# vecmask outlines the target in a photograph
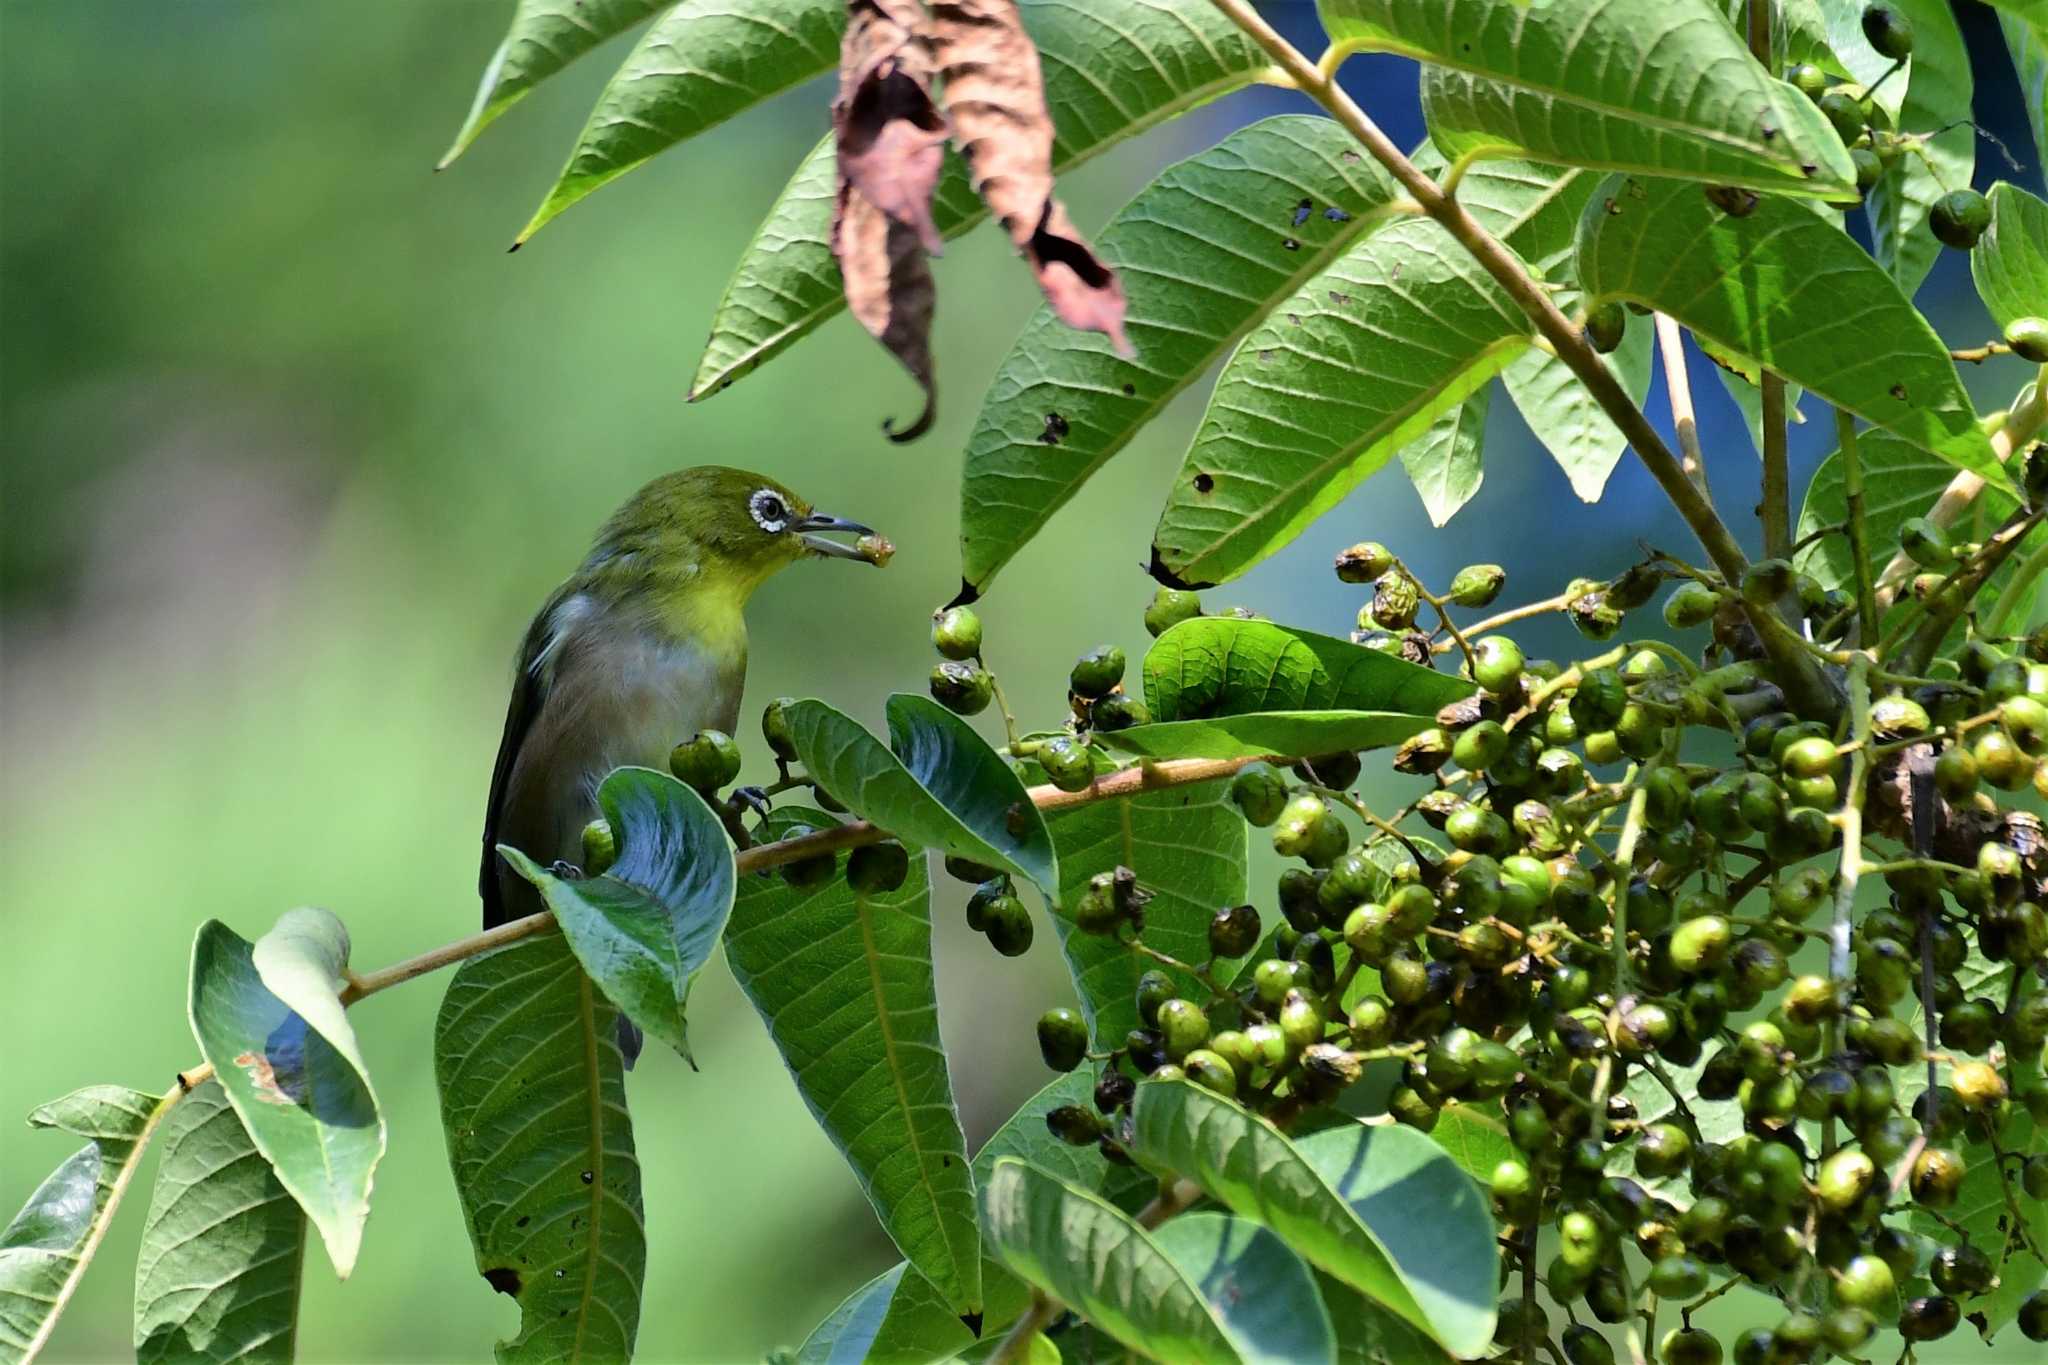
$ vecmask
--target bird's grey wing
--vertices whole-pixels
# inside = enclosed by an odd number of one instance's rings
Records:
[[[535,617],[521,647],[504,729],[492,779],[484,823],[478,888],[483,904],[483,927],[487,929],[518,916],[507,911],[500,882],[501,857],[498,853],[511,779],[522,747],[546,699],[547,681],[534,665],[548,640],[555,602],[552,598]]]

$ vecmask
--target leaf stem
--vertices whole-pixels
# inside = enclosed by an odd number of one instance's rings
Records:
[[[1680,447],[1682,465],[1703,491],[1707,488],[1703,454],[1698,435],[1693,396],[1683,349],[1682,331],[1676,321],[1666,314],[1659,312],[1654,315],[1655,335],[1662,360],[1674,426]]]
[[[1762,473],[1759,511],[1762,528],[1764,553],[1767,558],[1789,558],[1791,538],[1789,461],[1786,392],[1785,381],[1775,373],[1765,371],[1760,374],[1762,454]]]

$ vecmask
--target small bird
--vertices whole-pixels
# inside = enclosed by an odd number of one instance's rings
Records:
[[[807,556],[882,562],[884,554],[829,538],[821,532],[874,534],[858,522],[821,514],[774,479],[728,467],[704,466],[664,475],[643,487],[606,522],[584,563],[542,606],[525,635],[488,800],[479,884],[485,929],[544,910],[539,892],[497,854],[499,844],[515,847],[540,864],[580,862],[582,829],[600,813],[595,792],[606,775],[623,764],[665,769],[672,746],[706,728],[735,732],[748,655],[743,609],[754,591],[771,575]]]

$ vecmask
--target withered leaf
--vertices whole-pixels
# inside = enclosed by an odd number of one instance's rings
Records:
[[[848,24],[842,44],[839,94],[833,106],[838,172],[889,218],[915,229],[926,251],[940,253],[944,241],[932,218],[930,203],[942,165],[948,128],[931,95],[935,63],[921,0],[848,0]]]
[[[929,337],[935,305],[935,286],[916,230],[889,217],[842,175],[840,179],[832,242],[841,268],[848,308],[861,324],[894,355],[925,391],[925,408],[918,418],[901,431],[885,420],[884,430],[894,442],[907,442],[927,432],[935,417],[935,384]]]
[[[1068,326],[1107,333],[1122,354],[1131,352],[1123,330],[1125,299],[1115,273],[1102,263],[1053,197],[1052,152],[1055,131],[1046,106],[1039,56],[1020,19],[1014,0],[931,0],[931,35],[944,81],[942,99],[956,145],[967,160],[975,189],[1031,264],[1051,308]]]

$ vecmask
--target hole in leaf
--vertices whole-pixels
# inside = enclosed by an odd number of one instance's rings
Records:
[[[1070,429],[1070,423],[1058,412],[1047,412],[1044,417],[1044,427],[1039,439],[1044,444],[1051,446],[1058,445],[1066,436]]]
[[[517,1271],[508,1267],[496,1267],[483,1271],[483,1277],[494,1291],[516,1297],[522,1290],[522,1279]]]

